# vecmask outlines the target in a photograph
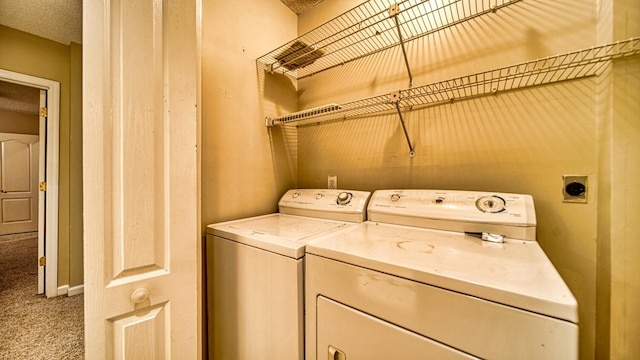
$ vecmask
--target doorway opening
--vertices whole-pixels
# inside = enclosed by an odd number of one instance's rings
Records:
[[[0,81],[12,84],[16,84],[40,90],[40,107],[45,109],[39,111],[38,181],[39,185],[38,198],[38,259],[41,265],[38,270],[38,293],[43,293],[47,298],[58,296],[57,276],[58,260],[58,191],[59,161],[59,128],[60,86],[59,82],[5,70],[0,68]],[[42,104],[47,104],[43,108]]]

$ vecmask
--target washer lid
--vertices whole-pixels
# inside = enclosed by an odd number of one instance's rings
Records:
[[[541,314],[578,323],[577,301],[537,242],[507,238],[503,244],[489,243],[471,235],[455,232],[370,222],[365,222],[335,233],[317,238],[307,245],[306,253],[313,254],[397,276]]]
[[[297,259],[303,257],[307,241],[314,236],[331,232],[352,224],[348,222],[313,218],[286,214],[276,213],[272,214],[214,224],[207,226],[207,233],[224,238]]]

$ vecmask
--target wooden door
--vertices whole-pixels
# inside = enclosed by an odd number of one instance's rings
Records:
[[[197,112],[198,60],[197,0],[90,0],[83,2],[83,138],[85,301],[85,345],[87,359],[195,359],[201,357],[199,328],[200,310],[199,297],[200,242],[197,144],[199,133]]]
[[[39,139],[38,135],[29,135],[0,133],[0,235],[7,234],[38,231],[38,157]]]

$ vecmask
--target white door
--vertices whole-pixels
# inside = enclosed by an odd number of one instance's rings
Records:
[[[38,169],[39,139],[38,135],[31,135],[0,133],[0,235],[7,234],[38,231]]]
[[[197,147],[199,134],[197,104],[199,52],[198,0],[84,0],[83,5],[83,139],[85,306],[85,346],[87,359],[196,359],[201,357],[200,310],[200,275],[199,176]]]

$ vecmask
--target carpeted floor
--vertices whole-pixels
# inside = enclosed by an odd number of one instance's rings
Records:
[[[69,297],[63,295],[48,299],[41,295],[37,295],[37,232],[4,236],[0,236],[0,359],[84,359],[84,347],[83,294]]]

